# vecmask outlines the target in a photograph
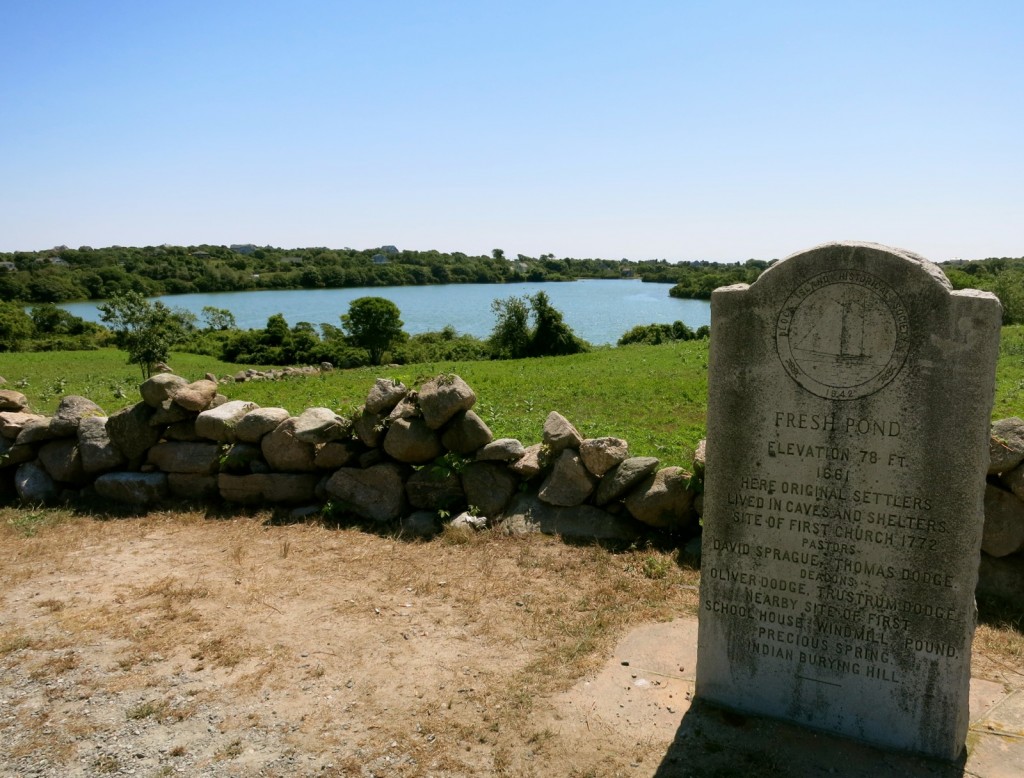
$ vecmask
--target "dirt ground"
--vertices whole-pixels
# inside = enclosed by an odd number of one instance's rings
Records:
[[[0,774],[57,776],[116,775],[612,775],[659,759],[638,733],[624,733],[583,752],[564,747],[546,701],[598,667],[604,654],[630,625],[694,613],[697,573],[677,564],[671,554],[650,550],[611,553],[596,546],[572,546],[543,536],[457,535],[426,543],[313,525],[270,526],[267,516],[208,518],[200,514],[165,514],[103,521],[39,513],[27,518],[8,511],[1,552],[0,591]]]
[[[100,520],[58,512],[0,512],[0,776],[397,776],[942,775],[982,774],[876,751],[767,723],[692,706],[698,573],[670,552],[649,548],[612,551],[541,536],[509,537],[496,532],[445,535],[428,543],[312,524],[274,525],[268,515],[226,516],[180,513]],[[1019,636],[981,632],[978,659],[992,678],[989,705],[1020,687]]]

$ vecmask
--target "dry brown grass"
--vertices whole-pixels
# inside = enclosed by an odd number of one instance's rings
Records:
[[[11,509],[0,511],[0,553],[9,561],[0,572],[0,601],[10,615],[0,633],[0,661],[45,686],[63,678],[57,700],[119,699],[117,721],[175,724],[214,704],[237,711],[232,727],[274,727],[261,705],[271,699],[277,716],[292,722],[283,741],[299,751],[331,750],[334,771],[401,751],[399,775],[515,772],[524,748],[539,755],[553,735],[529,724],[536,703],[599,666],[605,651],[632,625],[695,612],[697,571],[678,565],[671,553],[647,548],[616,553],[597,546],[570,545],[549,537],[451,531],[429,543],[311,524],[273,526],[269,515],[210,517],[197,513],[155,513],[144,517],[96,519],[67,512],[36,512],[29,521]],[[235,760],[243,744],[231,737],[208,749],[208,760]],[[74,756],[73,715],[58,738],[62,759]],[[39,741],[22,733],[19,747],[27,754],[39,749]],[[91,767],[98,773],[120,769],[107,755]],[[188,679],[187,695],[173,690],[171,679]],[[43,731],[38,721],[23,716],[18,726]],[[199,749],[178,744],[181,754]]]
[[[9,509],[0,512],[0,612],[0,675],[32,681],[31,690],[10,695],[12,715],[0,721],[0,742],[13,743],[12,752],[71,763],[84,757],[77,744],[86,735],[100,739],[126,724],[153,733],[153,749],[166,746],[159,769],[173,769],[176,759],[211,765],[235,765],[255,748],[319,759],[319,775],[349,775],[368,769],[391,775],[480,775],[614,774],[566,760],[562,732],[542,713],[551,698],[599,669],[617,640],[635,625],[695,614],[699,574],[669,551],[647,548],[613,551],[594,545],[573,545],[551,537],[450,530],[431,543],[311,524],[274,526],[269,514],[208,517],[200,513],[155,513],[144,517],[98,519],[65,512],[37,512],[28,522]],[[1024,666],[1020,613],[980,625],[976,645],[997,666]],[[88,754],[97,775],[123,768],[115,754]],[[651,759],[640,736],[626,760]],[[59,721],[44,712],[59,709]]]
[[[975,634],[973,648],[975,667],[991,679],[1001,681],[1010,686],[1019,686],[1024,679],[1024,605],[1018,601],[1012,602],[993,597],[986,597],[979,600],[979,622]]]

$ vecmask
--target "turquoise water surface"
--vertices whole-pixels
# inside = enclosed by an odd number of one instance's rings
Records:
[[[496,321],[491,306],[492,300],[545,292],[576,334],[593,344],[613,344],[630,328],[639,324],[682,322],[695,329],[710,322],[710,304],[706,301],[669,298],[669,285],[629,280],[588,279],[570,282],[532,282],[508,284],[468,284],[309,290],[282,290],[187,294],[155,298],[172,307],[184,308],[199,316],[205,306],[228,309],[233,313],[240,328],[263,328],[271,314],[282,313],[290,326],[302,321],[318,325],[326,322],[340,327],[340,315],[346,312],[351,301],[362,296],[377,296],[389,299],[400,308],[405,331],[412,334],[439,330],[450,324],[459,332],[480,337],[488,337]],[[96,302],[79,302],[60,305],[72,313],[89,321],[100,321]]]

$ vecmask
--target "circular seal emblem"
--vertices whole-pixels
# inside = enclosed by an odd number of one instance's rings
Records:
[[[853,400],[873,394],[893,380],[904,364],[909,348],[909,328],[907,311],[897,292],[887,283],[876,276],[859,270],[837,269],[821,273],[800,284],[787,299],[777,319],[776,344],[779,357],[787,373],[801,386],[815,395],[828,399]]]

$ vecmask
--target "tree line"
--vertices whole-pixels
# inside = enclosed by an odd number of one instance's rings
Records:
[[[560,258],[551,255],[506,257],[502,249],[494,249],[490,255],[474,256],[458,252],[400,250],[393,246],[365,249],[293,248],[200,245],[187,247],[166,245],[145,247],[71,248],[63,246],[44,251],[0,253],[0,299],[42,303],[107,299],[118,294],[137,292],[147,297],[174,294],[257,290],[343,288],[471,283],[566,281],[582,278],[636,278],[660,281],[656,274],[659,262],[637,262],[626,260]]]
[[[1003,324],[1024,324],[1024,257],[1014,258],[1001,257],[964,261],[959,260],[939,264],[954,289],[974,288],[995,293],[1003,307]],[[744,263],[727,265],[709,262],[693,262],[670,265],[655,263],[645,272],[644,280],[674,284],[669,291],[670,296],[682,298],[709,299],[715,288],[738,283],[753,283],[765,269],[774,264],[775,260],[769,261],[750,259]]]
[[[499,248],[486,255],[469,255],[457,252],[399,250],[395,245],[366,249],[312,247],[288,249],[270,246],[205,244],[193,246],[106,247],[102,248],[59,246],[45,251],[0,253],[0,300],[42,304],[82,300],[101,300],[134,291],[146,297],[185,293],[285,289],[345,288],[459,283],[504,283],[534,281],[568,281],[580,278],[636,278],[646,282],[670,284],[669,295],[681,298],[709,299],[714,288],[737,283],[751,283],[777,260],[749,259],[742,264],[701,261],[670,263],[663,259],[641,261],[583,258],[556,258],[552,253],[534,257],[519,254],[512,260]],[[943,264],[944,270],[955,288],[978,288],[995,292],[1004,304],[1004,323],[1024,323],[1024,258],[1003,257]]]

